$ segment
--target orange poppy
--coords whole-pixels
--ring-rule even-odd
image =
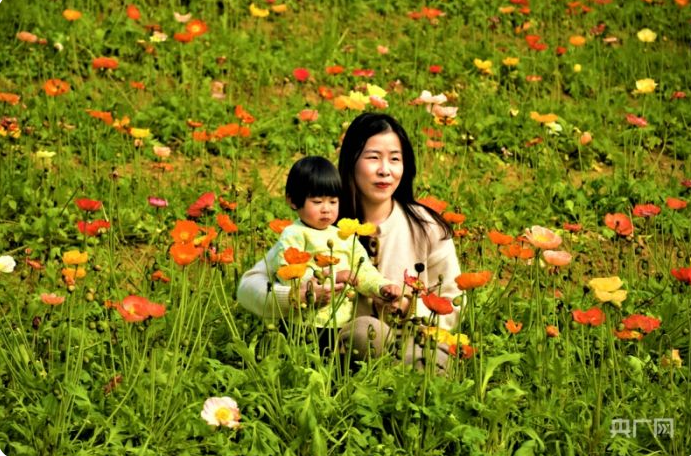
[[[480,271],[482,272],[468,273],[462,273],[454,279],[459,289],[463,291],[472,289],[484,286],[491,278],[493,274],[489,271]]]
[[[199,228],[196,222],[187,220],[177,220],[174,229],[170,233],[175,243],[191,243],[198,234],[199,232]]]
[[[683,209],[687,207],[687,202],[683,200],[672,197],[668,197],[666,200],[666,204],[670,209],[675,210],[679,210]]]
[[[235,210],[237,207],[237,202],[232,202],[224,199],[223,197],[219,196],[218,199],[219,204],[223,209],[230,210]]]
[[[98,111],[87,109],[86,112],[92,117],[98,119],[102,121],[106,124],[109,125],[113,124],[113,118],[111,113],[106,111]]]
[[[75,21],[81,18],[82,14],[80,11],[69,9],[65,9],[62,14],[65,19],[69,21]]]
[[[505,328],[512,334],[516,334],[520,332],[523,326],[524,325],[520,322],[516,323],[513,319],[509,319],[505,324]]]
[[[463,224],[466,219],[466,217],[464,214],[452,212],[445,212],[441,215],[444,219],[444,220],[451,224]]]
[[[628,236],[632,234],[634,230],[633,225],[629,217],[624,214],[620,213],[613,213],[615,214],[607,213],[604,219],[604,222],[607,227],[613,230],[618,234],[622,236]]]
[[[70,91],[70,86],[68,82],[58,79],[49,79],[44,83],[43,88],[46,94],[53,97],[57,96],[62,95]]]
[[[469,359],[475,354],[476,350],[472,347],[468,345],[460,345],[460,350],[458,345],[450,345],[449,348],[449,353],[454,356],[459,356],[463,359]]]
[[[570,44],[576,47],[580,47],[585,45],[586,43],[586,38],[580,35],[574,35],[569,38],[569,40]]]
[[[206,23],[198,19],[194,19],[186,23],[186,31],[194,37],[200,36],[204,34],[209,30]]]
[[[340,74],[344,72],[344,67],[340,65],[334,65],[326,68],[326,73],[330,75],[335,75]]]
[[[130,87],[131,87],[138,90],[145,90],[146,87],[144,83],[137,81],[130,81]]]
[[[285,228],[293,223],[291,220],[277,219],[275,219],[270,222],[269,223],[269,228],[274,232],[280,235]]]
[[[236,123],[231,123],[220,126],[214,131],[213,136],[218,139],[222,139],[226,137],[233,137],[238,135],[240,129],[240,125]]]
[[[161,270],[156,270],[156,271],[152,273],[151,278],[152,281],[160,281],[164,283],[169,283],[171,279],[165,275],[165,273]]]
[[[212,227],[202,227],[201,229],[205,234],[205,235],[194,239],[194,246],[200,247],[204,249],[208,249],[211,243],[217,238],[217,234],[216,230]]]
[[[334,96],[333,91],[329,88],[324,86],[320,86],[318,89],[319,95],[323,98],[327,100],[330,100],[334,98]]]
[[[131,4],[127,6],[126,13],[129,18],[136,21],[140,19],[141,15],[140,10],[136,7],[138,6],[134,5]]]
[[[642,340],[644,335],[637,331],[625,329],[625,330],[620,331],[614,330],[614,336],[621,340]]]
[[[453,306],[450,299],[443,297],[438,296],[432,292],[428,294],[423,294],[421,298],[426,307],[436,314],[441,315],[445,315],[449,314],[453,312]]]
[[[191,33],[187,32],[183,33],[177,32],[173,34],[173,39],[179,42],[183,43],[187,43],[191,42],[194,37]]]
[[[311,258],[311,254],[307,252],[301,251],[294,247],[290,247],[284,251],[284,258],[288,264],[298,264],[307,263]]]
[[[171,256],[176,263],[181,266],[187,265],[193,262],[200,254],[201,249],[196,248],[193,243],[180,243],[176,242],[171,246],[170,251]]]
[[[241,122],[248,124],[252,124],[255,120],[254,116],[253,116],[240,105],[236,105],[234,112],[236,117],[241,120]]]
[[[1,102],[5,102],[11,105],[15,105],[19,103],[20,99],[20,96],[15,94],[9,93],[4,93],[0,92],[0,100]]]
[[[600,308],[596,307],[592,307],[586,311],[578,310],[573,310],[572,313],[573,320],[580,324],[586,325],[597,326],[601,325],[606,320],[605,314]]]
[[[427,207],[433,210],[438,213],[442,213],[448,205],[448,203],[444,201],[438,199],[433,196],[429,195],[416,201],[419,202],[418,203]]]
[[[234,252],[232,248],[227,248],[219,253],[214,252],[216,251],[209,251],[209,258],[212,263],[216,263],[227,264],[234,262]]]
[[[294,279],[299,279],[303,277],[306,272],[307,268],[307,263],[301,263],[299,264],[290,264],[282,266],[277,270],[277,275],[281,280],[286,281]]]
[[[547,325],[546,328],[546,332],[547,336],[551,338],[555,338],[559,337],[559,330],[557,326],[553,325]]]
[[[238,232],[238,228],[236,224],[232,221],[228,215],[223,213],[217,214],[217,223],[225,233],[234,233]]]
[[[632,211],[633,215],[637,217],[650,217],[658,215],[661,211],[660,207],[653,204],[638,204],[634,206]]]
[[[339,258],[331,256],[319,254],[315,254],[314,259],[318,267],[324,268],[329,266],[338,264],[341,260]]]
[[[192,133],[192,137],[194,141],[201,142],[205,142],[210,141],[213,137],[214,136],[210,135],[205,131],[195,131],[193,132]]]
[[[490,240],[493,244],[498,245],[505,246],[510,244],[514,241],[514,237],[510,235],[504,234],[496,230],[492,230],[487,233]]]
[[[634,330],[639,329],[645,333],[649,333],[656,329],[660,327],[661,322],[659,319],[639,314],[635,314],[627,317],[622,320],[622,323],[627,330]]]
[[[318,120],[319,114],[317,110],[303,109],[299,114],[298,116],[301,121],[306,122],[313,122],[317,120]]]
[[[123,299],[122,303],[115,303],[114,306],[116,309],[127,322],[139,322],[151,317],[152,318],[159,318],[164,316],[166,309],[164,305],[150,302],[148,299],[135,295],[131,295]]]
[[[118,63],[117,59],[106,57],[99,57],[92,60],[92,67],[95,69],[111,69],[113,70],[118,68]]]

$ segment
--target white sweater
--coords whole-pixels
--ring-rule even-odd
[[[387,219],[378,226],[378,256],[373,262],[384,276],[395,283],[403,284],[405,270],[410,275],[415,275],[415,263],[421,263],[426,267],[419,276],[420,280],[428,286],[437,284],[439,275],[443,276],[441,295],[450,299],[460,294],[453,279],[461,273],[454,244],[452,239],[442,239],[443,229],[434,222],[424,209],[419,209],[419,213],[431,224],[424,226],[429,240],[417,226],[413,225],[416,234],[415,238],[407,217],[399,202],[395,202],[393,210]],[[290,307],[288,296],[290,288],[275,282],[272,286],[275,299],[267,291],[267,284],[270,280],[265,261],[261,260],[241,277],[237,297],[241,306],[261,317],[269,319],[278,319],[282,315],[288,315]],[[459,311],[456,307],[453,313],[439,317],[439,327],[450,330],[454,329],[458,323]],[[357,302],[356,316],[372,315],[373,309],[368,300],[361,297]],[[430,312],[419,298],[415,309],[417,316],[429,316]],[[267,256],[272,256],[271,250]]]

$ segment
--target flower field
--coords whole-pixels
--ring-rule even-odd
[[[309,0],[119,2],[4,0],[0,5],[0,401],[0,452],[12,455],[623,455],[687,455],[691,453],[691,208],[691,140],[687,118],[691,120],[691,7],[688,0],[517,0],[415,1]],[[457,283],[460,297],[451,304],[430,292],[413,276],[394,278],[440,315],[459,305],[463,323],[452,332],[435,329],[435,321],[398,320],[403,332],[425,346],[430,357],[436,344],[448,344],[452,355],[444,373],[404,366],[392,354],[349,365],[349,353],[322,353],[310,325],[274,325],[241,309],[235,296],[241,275],[261,258],[294,216],[283,195],[286,173],[296,159],[316,154],[337,162],[339,142],[349,122],[363,111],[388,112],[407,129],[417,156],[416,196],[452,224],[462,275],[439,279]],[[306,272],[301,252],[294,252],[285,276],[296,281]],[[353,221],[352,233],[362,234],[365,226]]]

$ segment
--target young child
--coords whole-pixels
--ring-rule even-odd
[[[341,191],[341,182],[338,172],[332,163],[323,157],[311,156],[298,160],[292,167],[287,178],[286,191],[286,199],[291,208],[297,212],[299,218],[291,225],[285,228],[275,246],[270,251],[266,259],[270,274],[280,281],[275,275],[279,268],[287,264],[283,254],[288,248],[293,247],[312,254],[303,281],[310,280],[314,275],[314,270],[321,271],[315,260],[315,254],[331,256],[339,259],[338,264],[332,265],[335,281],[351,283],[360,294],[370,297],[379,297],[389,300],[400,298],[401,290],[399,286],[384,278],[372,264],[363,246],[358,242],[353,242],[352,236],[344,240],[337,235],[339,229],[333,225],[339,214],[339,195]],[[333,317],[331,304],[317,309],[316,322],[317,327],[329,327],[333,325],[332,317],[336,319],[336,327],[341,327],[353,318],[354,305],[350,299],[337,300],[339,304]],[[359,266],[360,258],[365,259]]]

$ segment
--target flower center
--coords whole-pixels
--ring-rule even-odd
[[[226,407],[222,407],[218,409],[217,409],[215,413],[215,418],[221,423],[225,423],[229,421],[231,417],[232,414],[230,409]]]

